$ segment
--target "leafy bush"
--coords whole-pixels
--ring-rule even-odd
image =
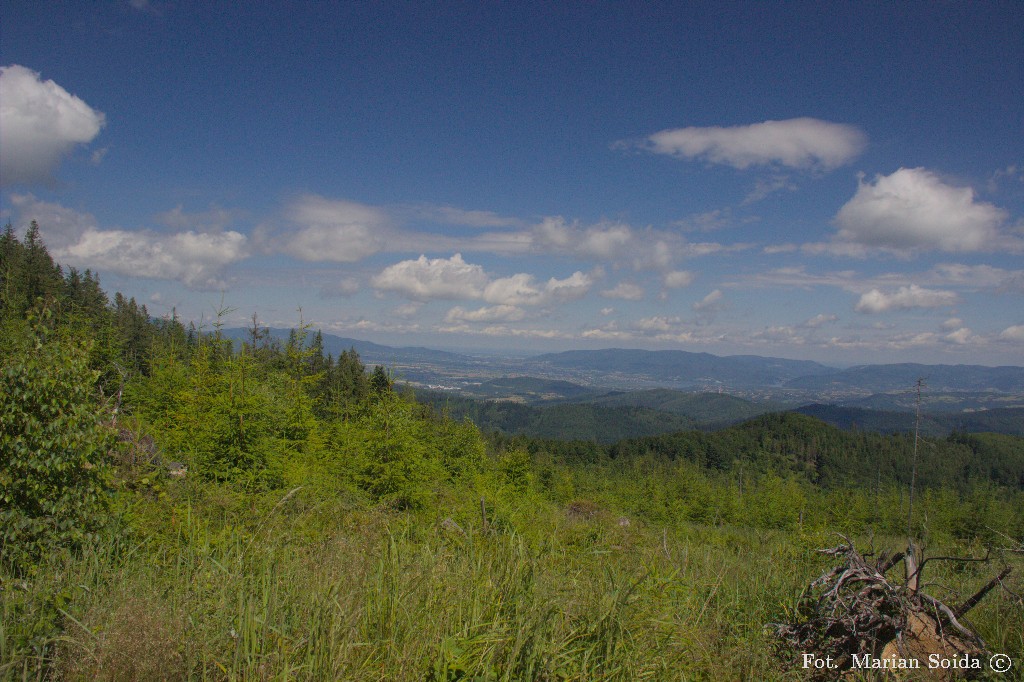
[[[98,374],[88,369],[89,347],[49,336],[41,325],[29,332],[15,335],[3,356],[0,374],[0,545],[5,563],[15,567],[56,548],[74,546],[90,538],[102,523],[109,499],[105,484],[106,463],[116,440],[113,430],[100,422],[101,411],[93,391]]]

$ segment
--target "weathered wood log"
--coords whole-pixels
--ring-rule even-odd
[[[959,618],[964,615],[978,604],[984,596],[1003,580],[1007,576],[1012,572],[1012,568],[1007,567],[998,575],[967,600],[961,606],[954,610],[954,615]]]
[[[917,554],[917,550],[913,542],[909,542],[904,558],[906,573],[906,588],[912,594],[917,594],[919,586],[919,578],[920,570],[918,566]]]

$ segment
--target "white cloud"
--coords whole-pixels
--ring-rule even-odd
[[[569,224],[561,217],[548,217],[533,229],[532,233],[535,245],[544,250],[550,250],[586,258],[611,259],[621,255],[623,251],[634,239],[633,230],[627,225],[617,223],[593,225],[585,228],[576,223]]]
[[[488,277],[481,266],[466,263],[460,254],[456,253],[449,259],[428,259],[423,254],[416,260],[405,260],[388,267],[372,279],[373,286],[379,290],[395,292],[415,300],[442,299],[468,299],[479,298],[488,282]]]
[[[959,299],[956,293],[949,291],[926,289],[913,284],[909,286],[900,287],[895,293],[885,293],[877,289],[872,289],[861,296],[855,307],[856,312],[867,313],[878,313],[915,308],[933,308],[955,306]]]
[[[525,318],[525,311],[517,306],[504,305],[482,307],[475,310],[467,310],[459,306],[450,309],[445,317],[445,322],[449,323],[466,322],[502,322],[519,321]]]
[[[423,307],[423,303],[413,302],[394,307],[391,311],[392,314],[398,317],[407,318],[411,318],[417,315]]]
[[[593,284],[593,279],[590,275],[577,271],[570,276],[564,279],[560,280],[553,278],[549,279],[545,286],[545,291],[550,299],[560,301],[576,300],[582,297],[588,293]]]
[[[43,239],[54,259],[67,265],[147,278],[179,280],[193,289],[222,289],[225,285],[220,276],[224,267],[248,257],[250,251],[247,236],[235,231],[202,232],[195,229],[168,234],[144,230],[102,229],[91,214],[80,213],[57,204],[39,201],[32,195],[12,195],[11,200],[24,222],[37,219]]]
[[[1008,270],[987,265],[969,265],[954,263],[937,264],[925,277],[942,284],[954,284],[981,289],[989,289],[998,293],[1024,293],[1024,270]]]
[[[531,274],[522,273],[492,280],[480,265],[466,263],[458,252],[449,259],[428,259],[423,254],[416,260],[405,260],[388,267],[372,279],[373,286],[382,291],[391,291],[415,300],[445,299],[478,300],[501,306],[537,305],[579,298],[588,292],[593,282],[590,276],[578,271],[563,280],[552,278],[542,285]]]
[[[175,230],[186,230],[191,229],[206,232],[218,232],[236,220],[239,216],[238,212],[213,206],[207,211],[191,213],[185,211],[180,203],[175,209],[157,214],[154,219],[159,223]]]
[[[1024,325],[1013,325],[1003,330],[999,335],[999,339],[1005,341],[1019,342],[1024,343]]]
[[[724,296],[721,290],[715,289],[706,296],[700,301],[693,304],[692,309],[696,312],[706,314],[716,312],[722,309]]]
[[[201,289],[215,289],[225,286],[218,273],[227,265],[243,259],[248,255],[246,237],[238,232],[230,231],[214,234],[207,234],[190,231],[171,235],[161,235],[146,231],[104,230],[89,229],[82,234],[77,243],[53,252],[54,257],[61,261],[132,276],[179,280],[191,287]]]
[[[524,273],[520,273],[507,277],[498,279],[487,284],[482,297],[488,302],[503,305],[534,305],[542,302],[545,293],[532,275]]]
[[[601,297],[634,301],[638,301],[643,299],[645,294],[644,289],[635,283],[627,282],[621,282],[612,289],[601,291]]]
[[[562,280],[551,278],[543,285],[538,284],[532,275],[521,273],[509,277],[497,279],[488,284],[484,290],[482,298],[487,302],[502,305],[541,305],[551,302],[573,300],[584,296],[593,284],[592,277],[578,271],[569,277]]]
[[[753,334],[751,337],[757,340],[779,343],[784,343],[787,345],[803,345],[808,341],[794,327],[783,325],[778,326],[769,326]]]
[[[978,339],[968,327],[962,327],[945,335],[944,338],[947,342],[959,345],[965,345]]]
[[[727,208],[725,209],[717,209],[702,213],[688,216],[672,223],[672,226],[682,231],[690,232],[694,231],[707,232],[717,230],[729,226],[733,221],[731,210]]]
[[[833,314],[819,314],[805,321],[802,326],[813,329],[818,328],[825,324],[835,322],[839,319],[837,315]]]
[[[777,192],[784,191],[795,191],[799,188],[795,183],[791,182],[788,176],[780,175],[776,175],[767,179],[762,178],[757,180],[754,188],[743,200],[742,205],[749,205],[760,201]]]
[[[0,185],[27,184],[53,184],[54,174],[62,159],[78,145],[90,143],[99,133],[105,122],[104,114],[95,110],[51,80],[41,81],[40,74],[19,64],[0,68],[0,179]]]
[[[689,159],[699,158],[740,169],[758,165],[776,165],[804,169],[813,168],[832,169],[848,163],[858,156],[866,145],[866,135],[855,127],[808,118],[797,118],[780,121],[768,121],[751,125],[730,127],[691,127],[663,130],[648,137],[640,146],[654,153]]]
[[[373,207],[347,201],[327,199],[316,195],[304,195],[291,203],[285,212],[285,217],[297,227],[296,231],[277,236],[277,248],[301,260],[311,261],[354,262],[361,260],[381,250],[384,243],[383,236],[389,224],[388,216],[382,211]]]
[[[681,288],[689,286],[695,280],[696,274],[690,271],[670,271],[665,274],[663,278],[663,283],[666,288]]]
[[[559,330],[551,329],[523,328],[509,327],[505,325],[493,325],[477,330],[464,327],[456,327],[455,330],[464,333],[474,333],[486,336],[495,337],[505,337],[551,339],[560,339],[571,338],[571,335]],[[452,330],[441,330],[444,331],[454,331]]]
[[[595,339],[607,341],[625,341],[635,339],[635,335],[631,332],[613,329],[614,328],[596,328],[583,331],[580,336],[585,339]]]
[[[941,326],[941,329],[945,331],[954,331],[964,326],[963,320],[959,318],[950,318],[944,321]]]
[[[873,183],[860,180],[857,192],[840,210],[833,221],[839,228],[837,240],[851,244],[900,250],[935,249],[950,252],[990,250],[997,248],[1001,241],[998,229],[1007,217],[1006,212],[988,203],[976,201],[974,191],[967,187],[956,187],[943,183],[934,173],[922,168],[908,169],[902,168],[887,176],[878,175]]]
[[[678,317],[655,316],[647,318],[643,318],[637,321],[634,326],[639,330],[645,332],[661,332],[661,333],[673,331],[683,324],[683,320]]]

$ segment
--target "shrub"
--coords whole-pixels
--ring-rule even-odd
[[[73,547],[92,537],[105,518],[109,497],[105,486],[106,463],[116,440],[113,430],[100,422],[101,410],[93,391],[98,374],[88,369],[89,347],[49,335],[39,324],[31,331],[14,335],[0,365],[0,546],[4,562],[14,568],[58,547]]]

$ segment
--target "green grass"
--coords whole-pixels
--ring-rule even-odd
[[[689,525],[653,528],[634,518],[627,527],[609,509],[581,519],[535,496],[491,503],[486,533],[472,500],[448,500],[440,506],[463,530],[453,528],[440,513],[402,513],[366,506],[350,498],[322,499],[301,489],[283,501],[253,500],[193,490],[184,504],[136,506],[132,522],[149,536],[111,536],[79,557],[53,557],[25,580],[3,584],[0,634],[0,678],[9,679],[122,680],[605,680],[802,679],[798,673],[784,673],[763,626],[793,608],[802,588],[827,565],[813,549],[837,543],[826,535]],[[1024,615],[1019,604],[995,592],[970,617],[992,648],[1019,658],[1024,650]],[[965,594],[985,579],[990,569],[937,564],[931,580]]]

